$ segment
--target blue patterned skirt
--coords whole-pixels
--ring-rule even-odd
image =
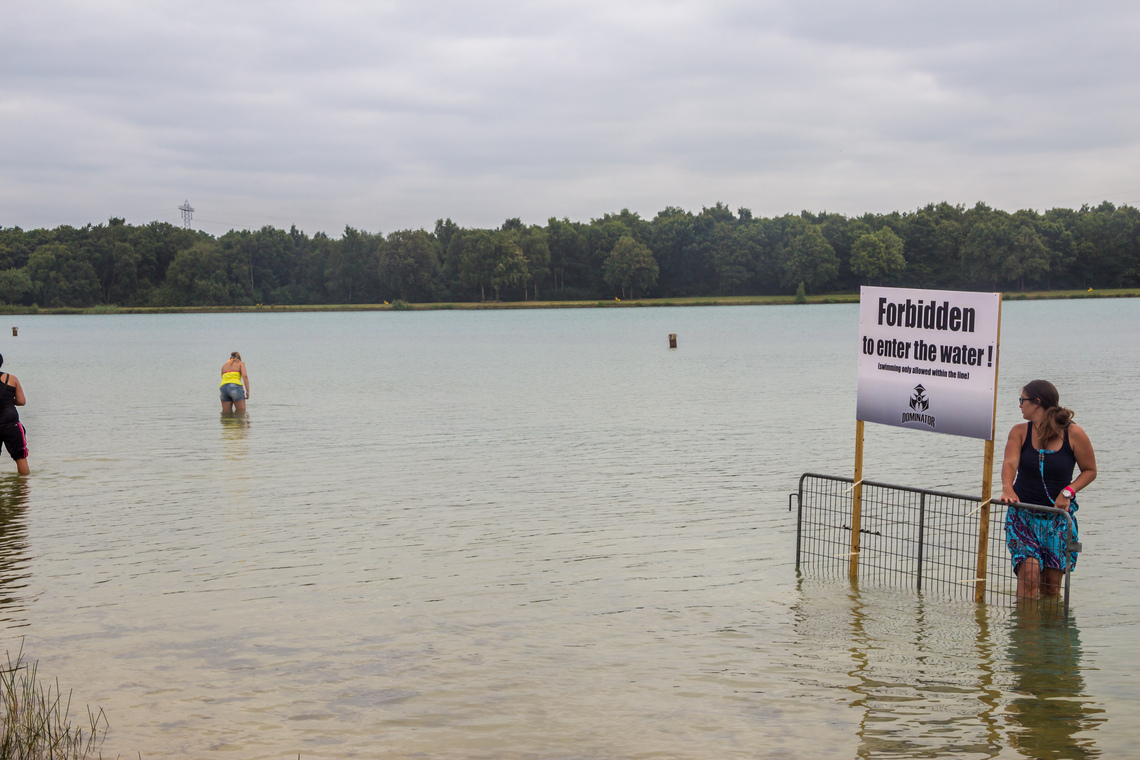
[[[1073,536],[1067,536],[1067,522],[1062,515],[1035,511],[1011,506],[1007,511],[1005,525],[1006,541],[1014,571],[1029,557],[1036,557],[1040,568],[1065,569],[1066,542],[1079,540],[1075,513],[1071,515],[1073,522]],[[1069,570],[1074,569],[1078,556],[1078,552],[1068,552],[1070,559]]]

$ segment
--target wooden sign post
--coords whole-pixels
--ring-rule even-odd
[[[1000,332],[1002,300],[999,293],[998,312],[997,343],[994,360],[994,399],[990,438],[985,442],[984,465],[979,521],[976,575],[974,600],[979,603],[984,601],[988,563],[989,532],[991,507],[995,436],[996,430],[997,382],[999,373],[1000,351]]]

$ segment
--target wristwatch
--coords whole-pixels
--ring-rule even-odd
[[[1062,489],[1062,493],[1071,501],[1075,499],[1076,493],[1072,488],[1068,486]]]

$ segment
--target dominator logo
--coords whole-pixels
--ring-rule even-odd
[[[929,410],[930,404],[930,400],[926,395],[926,389],[920,384],[915,386],[914,390],[914,394],[909,400],[909,404],[911,411],[902,413],[902,423],[906,423],[913,422],[923,424],[935,430],[936,425],[936,420],[934,416],[924,413]]]

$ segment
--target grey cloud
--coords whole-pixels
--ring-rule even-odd
[[[310,227],[336,232],[344,223],[371,229],[426,225],[445,214],[467,224],[497,224],[506,216],[582,218],[627,206],[649,215],[669,204],[697,208],[721,199],[771,214],[811,207],[844,211],[907,209],[938,200],[1041,206],[1131,185],[1137,153],[1136,60],[1131,51],[1140,13],[1120,2],[1080,6],[969,3],[937,8],[915,3],[534,2],[479,3],[36,3],[17,7],[2,34],[0,97],[0,224],[84,223],[123,213],[134,221],[178,219],[174,206],[188,196],[206,218],[241,227],[308,219]]]

